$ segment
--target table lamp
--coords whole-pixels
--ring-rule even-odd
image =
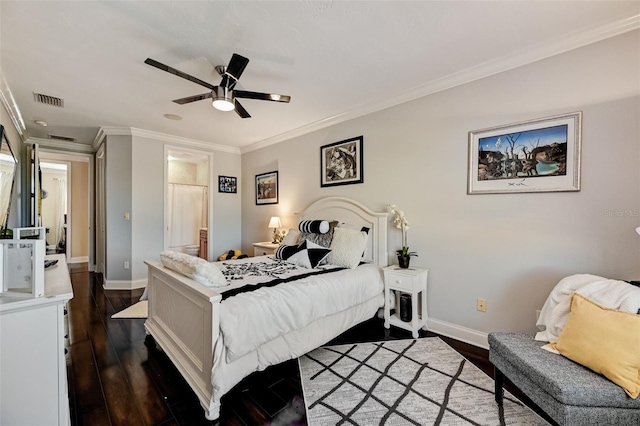
[[[281,227],[281,221],[279,217],[275,216],[271,218],[268,227],[268,228],[272,228],[274,229],[273,234],[273,241],[272,241],[274,244],[277,243],[276,237],[277,229]]]

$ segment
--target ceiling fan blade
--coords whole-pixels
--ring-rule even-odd
[[[235,53],[234,53],[227,67],[221,83],[221,86],[233,89],[238,80],[244,71],[249,61],[249,59]]]
[[[242,118],[250,118],[251,116],[237,100],[234,100],[235,108],[236,113]]]
[[[197,101],[209,98],[212,98],[213,95],[212,92],[208,92],[203,94],[186,97],[174,100],[172,101],[174,102],[181,105],[188,103]]]
[[[272,94],[256,92],[238,90],[234,90],[234,96],[237,98],[242,98],[262,100],[280,102],[289,103],[291,98],[286,95]]]
[[[161,63],[150,58],[147,58],[144,62],[149,65],[183,78],[200,85],[208,88],[215,91],[215,86],[211,85],[211,84],[192,76],[181,71]]]

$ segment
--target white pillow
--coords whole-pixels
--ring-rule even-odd
[[[300,231],[296,229],[289,229],[284,239],[281,244],[289,246],[292,246],[297,245],[298,238],[300,234]]]
[[[352,269],[358,266],[365,248],[368,236],[366,232],[340,227],[335,227],[334,232],[333,239],[331,243],[331,252],[328,259],[328,263],[334,265],[341,266]]]
[[[208,287],[221,287],[229,284],[225,277],[217,266],[201,258],[182,253],[170,251],[163,251],[160,256],[162,264],[166,267]]]

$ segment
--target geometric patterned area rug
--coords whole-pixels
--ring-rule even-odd
[[[412,340],[396,340],[374,343],[364,343],[322,347],[299,358],[299,363],[307,413],[307,421],[310,426],[357,425],[544,425],[549,424],[505,390],[503,407],[499,407],[494,398],[494,383],[492,379],[440,339],[435,337]]]
[[[144,300],[136,303],[137,304],[132,305],[127,308],[112,315],[111,318],[117,319],[120,318],[147,318],[148,314],[148,300]]]

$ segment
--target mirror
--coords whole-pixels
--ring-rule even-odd
[[[9,144],[5,131],[4,126],[0,125],[0,238],[6,235],[11,204],[12,195],[17,168],[17,160]]]

